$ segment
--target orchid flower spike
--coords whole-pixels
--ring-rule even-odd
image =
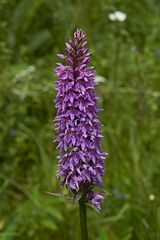
[[[64,63],[57,63],[56,74],[57,78],[56,82],[57,84],[56,88],[57,92],[55,103],[57,110],[57,115],[55,119],[56,130],[58,135],[56,140],[58,144],[59,156],[58,170],[57,175],[61,182],[62,186],[66,186],[72,193],[75,196],[82,191],[83,186],[85,186],[87,192],[86,201],[94,206],[98,212],[101,208],[101,204],[104,200],[104,197],[100,194],[93,191],[95,186],[101,186],[104,174],[104,160],[107,154],[101,150],[101,140],[103,136],[101,134],[101,124],[98,115],[99,109],[97,105],[97,101],[98,99],[95,93],[95,71],[89,65],[91,57],[91,53],[88,52],[86,36],[84,32],[80,29],[78,29],[74,34],[73,40],[69,39],[65,49],[66,55],[58,54],[58,56]]]

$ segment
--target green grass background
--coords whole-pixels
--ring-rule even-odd
[[[97,92],[100,98],[99,106],[104,109],[100,114],[100,118],[104,126],[103,131],[104,136],[103,149],[109,153],[109,157],[106,162],[106,170],[104,186],[111,194],[106,199],[100,214],[95,213],[92,209],[88,209],[89,240],[160,240],[160,96],[160,0],[16,0],[0,0],[0,240],[51,240],[80,240],[79,227],[78,206],[68,201],[50,196],[45,193],[47,191],[67,193],[67,189],[62,191],[56,178],[56,146],[52,141],[55,136],[52,118],[57,114],[53,103],[55,80],[54,70],[57,59],[56,53],[64,52],[64,44],[68,36],[72,36],[75,28],[83,28],[87,34],[89,47],[93,54],[92,63],[95,67],[98,75],[104,77],[105,81],[97,86]],[[118,9],[128,14],[125,22],[111,22],[108,18],[108,14]]]

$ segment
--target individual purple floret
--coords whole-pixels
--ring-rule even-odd
[[[74,33],[74,39],[67,42],[65,50],[67,55],[59,54],[58,55],[64,62],[65,64],[57,63],[56,74],[58,78],[56,87],[57,93],[55,101],[57,111],[57,115],[55,119],[56,123],[56,129],[58,133],[57,139],[59,152],[58,177],[64,185],[71,190],[74,195],[76,195],[84,185],[87,189],[87,198],[89,202],[93,204],[98,211],[100,210],[100,206],[103,201],[103,196],[92,191],[94,186],[99,186],[102,181],[102,177],[104,176],[104,160],[106,156],[106,153],[102,152],[100,148],[100,144],[102,137],[100,132],[101,124],[98,118],[99,109],[97,106],[97,97],[94,91],[95,87],[95,81],[94,83],[95,73],[93,67],[89,67],[90,57],[91,53],[88,53],[87,42],[85,33],[79,29]]]
[[[97,192],[89,191],[88,196],[88,201],[91,201],[92,205],[94,206],[97,211],[100,211],[101,209],[100,205],[101,207],[101,205],[104,201],[104,197],[98,193]]]

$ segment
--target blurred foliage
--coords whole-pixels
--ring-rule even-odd
[[[0,106],[0,222],[0,240],[30,239],[37,240],[49,239],[64,240],[79,240],[79,230],[78,207],[69,202],[47,195],[45,191],[63,192],[67,191],[60,189],[56,176],[56,147],[52,140],[54,136],[54,132],[52,120],[55,114],[53,99],[55,95],[54,86],[55,77],[53,71],[57,60],[56,53],[63,52],[65,39],[70,36],[77,27],[83,28],[87,34],[90,48],[93,53],[92,63],[96,68],[98,76],[102,76],[106,80],[97,86],[97,91],[100,97],[100,106],[105,110],[99,115],[104,125],[103,129],[104,137],[103,147],[110,155],[107,161],[104,186],[112,195],[106,199],[101,214],[94,213],[92,209],[88,209],[88,220],[90,240],[160,240],[160,172],[160,115],[159,111],[160,105],[160,36],[159,32],[160,20],[160,0],[124,0],[88,0],[84,1],[74,0],[0,0],[0,7]],[[108,14],[119,9],[127,14],[126,22],[111,22],[108,18]]]

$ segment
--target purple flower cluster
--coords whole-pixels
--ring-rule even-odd
[[[61,179],[62,185],[72,190],[75,195],[81,190],[82,186],[86,186],[87,190],[87,200],[94,205],[98,212],[100,210],[100,206],[104,199],[100,194],[92,191],[94,186],[98,185],[102,182],[102,178],[104,174],[104,158],[106,157],[106,153],[102,152],[100,148],[100,144],[102,137],[100,132],[101,124],[98,118],[98,114],[99,110],[97,106],[97,97],[94,91],[95,87],[95,81],[94,83],[95,73],[93,67],[89,67],[90,57],[91,53],[88,53],[87,42],[85,33],[79,29],[74,33],[74,39],[67,42],[65,50],[67,55],[59,54],[58,55],[66,64],[57,63],[56,74],[58,78],[56,87],[57,93],[55,101],[57,111],[57,115],[55,119],[56,123],[56,129],[58,133],[57,139],[59,152],[58,177]]]

